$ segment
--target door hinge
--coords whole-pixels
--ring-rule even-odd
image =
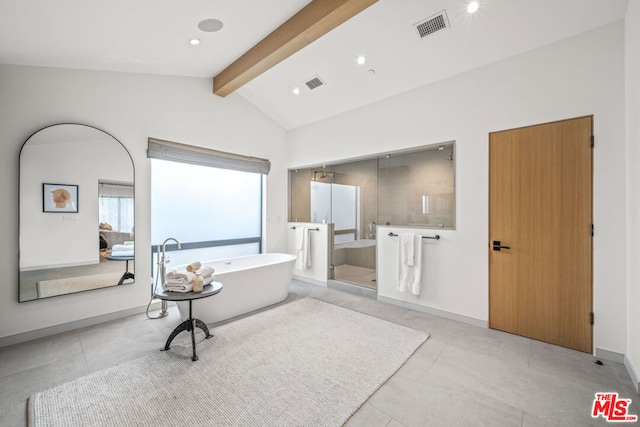
[[[590,318],[590,324],[593,325],[594,325],[594,314],[592,311],[590,314],[589,320]]]
[[[594,235],[594,224],[592,224],[594,223],[590,224],[590,228],[589,233],[590,231],[590,236],[593,237]]]
[[[591,135],[590,140],[590,147],[593,148],[594,148],[595,144],[595,140],[594,135]]]

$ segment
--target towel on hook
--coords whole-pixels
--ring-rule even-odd
[[[303,270],[309,268],[311,265],[310,236],[310,232],[309,228],[305,227],[296,227],[295,232],[295,240],[296,254],[297,258],[296,261],[296,268]]]
[[[398,264],[398,277],[397,290],[401,292],[409,292],[415,295],[420,295],[422,285],[421,281],[422,269],[422,236],[417,234],[407,233],[399,234],[398,241],[398,251],[399,255]]]

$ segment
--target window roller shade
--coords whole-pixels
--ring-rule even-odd
[[[148,146],[147,157],[185,163],[246,172],[268,174],[271,166],[269,159],[265,159],[241,155],[200,147],[152,138],[148,138]]]

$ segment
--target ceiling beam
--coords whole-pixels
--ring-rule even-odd
[[[223,98],[277,64],[311,43],[378,1],[379,0],[312,0],[309,4],[258,43],[216,76],[213,80],[213,93]]]

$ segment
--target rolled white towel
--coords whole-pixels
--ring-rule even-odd
[[[197,261],[190,264],[186,267],[186,270],[190,272],[195,272],[199,269],[201,268],[201,263],[198,261]]]
[[[134,241],[125,241],[124,240],[123,245],[127,246],[131,246],[134,245]]]
[[[116,244],[112,246],[112,252],[115,251],[132,251],[133,249],[133,244],[129,245],[130,244]]]

